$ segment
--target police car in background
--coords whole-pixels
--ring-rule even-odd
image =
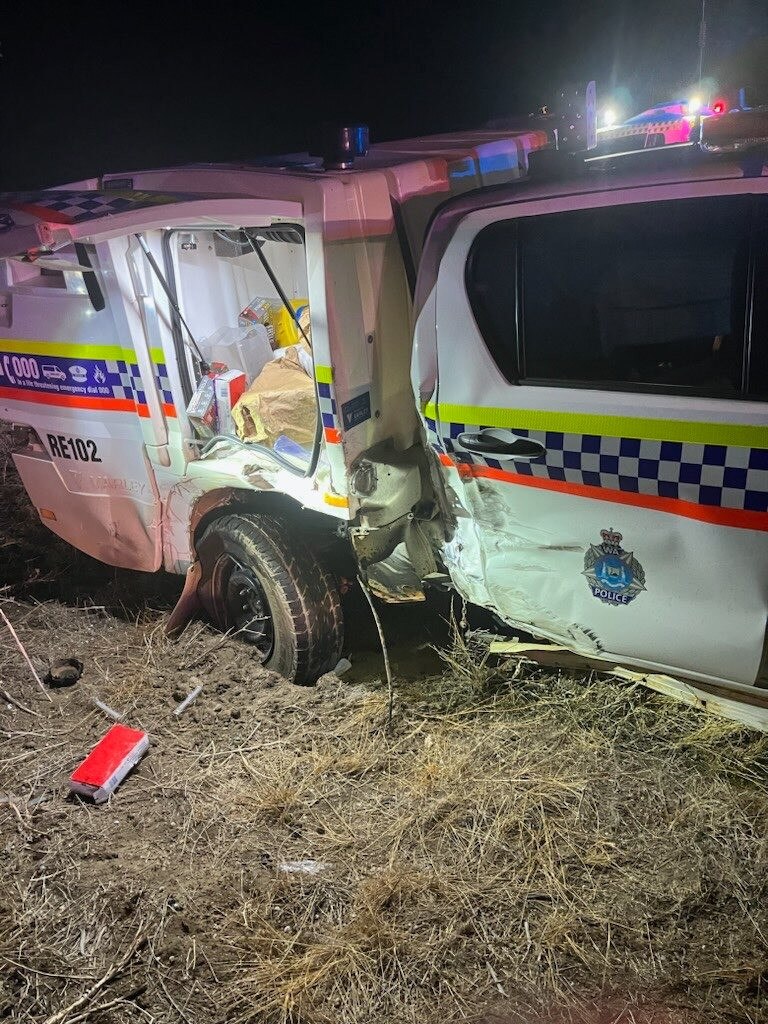
[[[619,124],[610,123],[597,129],[598,145],[605,151],[617,152],[642,148],[653,148],[664,145],[685,144],[696,139],[702,119],[720,115],[726,112],[727,104],[724,99],[716,99],[711,106],[702,105],[694,100],[678,100],[651,107]]]

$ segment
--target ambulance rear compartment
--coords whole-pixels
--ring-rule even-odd
[[[297,225],[277,225],[236,231],[220,228],[167,231],[162,241],[167,264],[172,275],[183,323],[175,324],[176,345],[187,373],[185,392],[196,391],[188,410],[191,425],[201,442],[223,435],[266,447],[285,458],[299,470],[310,464],[315,441],[318,412],[313,369],[307,271],[303,233]],[[212,387],[204,378],[187,336],[186,326],[212,372],[227,375],[216,380],[216,408],[211,408]]]

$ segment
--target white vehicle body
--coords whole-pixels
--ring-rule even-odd
[[[525,180],[529,154],[547,144],[544,133],[488,131],[378,145],[349,170],[323,170],[304,157],[269,166],[200,166],[108,177],[0,202],[14,226],[0,236],[0,382],[0,417],[33,428],[32,442],[14,458],[31,499],[52,531],[103,562],[132,568],[187,573],[196,563],[200,531],[233,507],[288,515],[300,534],[341,538],[379,597],[419,601],[426,583],[447,584],[508,622],[608,666],[632,666],[646,681],[754,724],[768,725],[768,680],[765,673],[768,578],[768,406],[763,388],[768,338],[757,282],[766,281],[768,178],[721,160],[557,180]],[[552,372],[531,348],[536,330],[552,336],[558,324],[543,267],[549,235],[583,239],[557,273],[598,261],[624,210],[636,226],[682,202],[684,225],[743,219],[731,246],[740,261],[727,296],[672,297],[646,310],[617,267],[618,283],[584,272],[583,289],[596,288],[601,358],[609,366],[625,360],[621,337],[635,338],[631,357],[674,379],[674,358],[645,359],[639,323],[655,338],[683,317],[730,345],[744,320],[734,392],[657,380],[602,380],[594,366],[584,379]],[[254,250],[231,255],[221,246],[253,228],[289,299],[309,298],[318,416],[318,439],[311,459],[292,463],[265,447],[223,437],[201,444],[184,412],[200,371],[171,305],[139,242],[145,244],[172,284],[181,314],[197,338],[231,325],[253,294],[276,296]],[[685,280],[716,275],[720,256],[703,252],[666,253]],[[46,273],[10,257],[34,248],[74,249],[76,262]],[[591,223],[601,233],[594,257],[580,247]],[[73,268],[89,259],[99,286],[95,302],[86,273]],[[482,311],[489,296],[509,293],[503,309]],[[619,289],[633,308],[610,299]]]

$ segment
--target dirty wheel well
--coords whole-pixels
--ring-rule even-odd
[[[292,498],[280,493],[240,491],[235,489],[222,489],[205,495],[198,503],[193,513],[191,529],[194,549],[208,526],[217,519],[236,512],[254,512],[281,520],[310,548],[326,569],[338,576],[354,577],[359,572],[352,548],[347,538],[344,523],[314,510],[303,508]]]

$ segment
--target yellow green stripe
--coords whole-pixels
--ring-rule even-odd
[[[728,446],[768,448],[768,425],[698,422],[525,409],[511,409],[475,407],[440,403],[440,420],[443,424],[454,422],[477,425],[579,434],[583,434]],[[427,403],[425,415],[434,419],[438,417],[435,403]]]
[[[132,348],[125,348],[118,345],[102,345],[86,343],[70,343],[66,344],[53,341],[39,341],[24,339],[0,339],[0,350],[27,355],[72,358],[136,361],[135,352]],[[162,348],[153,347],[149,350],[152,363],[162,364],[166,362]]]
[[[316,365],[315,366],[315,374],[316,380],[320,383],[329,384],[333,383],[333,368],[330,366]]]

